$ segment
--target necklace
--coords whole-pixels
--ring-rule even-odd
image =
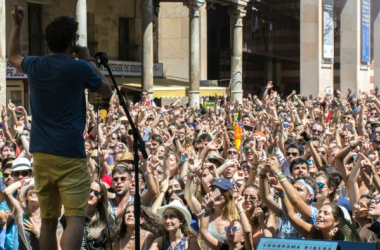
[[[127,232],[126,235],[130,240],[135,240],[135,235],[133,236],[129,236]]]

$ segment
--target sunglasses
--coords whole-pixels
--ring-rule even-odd
[[[243,147],[243,150],[246,152],[250,150],[250,147]]]
[[[325,151],[316,151],[320,154],[325,155],[328,153]]]
[[[129,178],[125,177],[114,177],[113,180],[114,182],[118,182],[120,179],[123,183],[124,182],[127,180],[131,180]]]
[[[254,196],[245,195],[243,196],[245,200],[252,202],[256,202],[254,201],[258,199]]]
[[[202,130],[194,130],[198,133]]]
[[[290,153],[290,152],[286,154],[287,157],[291,156],[295,157],[298,156],[298,153]]]
[[[380,198],[373,198],[375,199],[370,199],[369,203],[371,204],[374,203],[379,204],[380,202]]]
[[[3,177],[7,178],[11,175],[9,173],[3,173]]]
[[[312,129],[313,134],[314,133],[318,133],[322,134],[324,132],[316,129]]]
[[[20,172],[12,172],[12,176],[15,177],[19,177],[20,175],[20,174],[24,177],[30,176],[29,175],[29,171],[22,171]]]
[[[157,170],[157,174],[161,174],[159,175],[163,174],[163,171],[159,170]]]
[[[373,131],[372,135],[380,135],[380,131]]]
[[[290,127],[289,126],[289,123],[283,123],[283,127],[286,128]]]
[[[325,184],[323,183],[317,183],[318,190],[319,188],[320,190],[324,188]]]
[[[345,120],[348,120],[352,118],[348,116],[346,116],[342,118]]]
[[[78,41],[80,37],[79,33],[78,35],[77,33],[75,36],[75,41]]]
[[[236,227],[225,227],[225,231],[227,232],[229,231],[232,232],[230,231],[235,232],[239,229]]]
[[[236,151],[227,151],[228,154],[232,154],[237,155],[239,153]]]
[[[236,182],[233,182],[233,185],[237,185],[235,186],[239,189],[244,185]]]
[[[342,138],[348,137],[348,135],[342,134],[339,136]]]
[[[305,161],[309,164],[313,164],[314,162],[314,160],[307,160]]]
[[[102,192],[100,191],[95,190],[91,189],[90,190],[90,195],[93,191],[96,196],[102,195]]]

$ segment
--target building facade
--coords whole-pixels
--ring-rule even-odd
[[[25,55],[45,55],[49,53],[44,38],[44,28],[49,21],[60,15],[74,16],[79,22],[80,44],[88,47],[93,55],[96,51],[105,51],[112,63],[118,85],[124,86],[123,93],[127,98],[136,100],[140,89],[145,88],[153,98],[157,98],[165,103],[180,97],[191,104],[200,103],[203,96],[220,94],[228,90],[233,99],[240,100],[249,93],[258,95],[269,80],[273,81],[277,90],[285,94],[295,90],[307,95],[323,94],[328,87],[346,89],[370,91],[376,86],[380,86],[380,65],[374,62],[380,61],[380,32],[379,1],[373,0],[217,0],[132,0],[116,1],[82,0],[67,1],[59,0],[46,0],[30,1],[22,0],[16,2],[27,11],[22,32],[22,48]],[[26,77],[15,70],[6,60],[7,45],[13,20],[10,14],[16,1],[0,0],[0,99],[3,106],[9,98],[17,105],[28,107],[28,83]],[[90,103],[107,106],[108,100],[89,94]]]

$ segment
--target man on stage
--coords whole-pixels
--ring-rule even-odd
[[[34,161],[33,169],[36,186],[35,190],[39,199],[42,222],[40,238],[40,249],[57,249],[56,232],[58,218],[61,214],[61,206],[64,206],[67,225],[61,240],[61,249],[80,249],[87,210],[87,200],[83,197],[88,197],[90,188],[90,176],[87,168],[83,134],[86,118],[86,103],[83,91],[87,88],[92,92],[96,92],[103,97],[111,96],[111,89],[105,77],[96,67],[86,47],[78,46],[79,50],[74,54],[78,60],[71,59],[78,37],[77,30],[79,25],[74,19],[67,16],[59,16],[45,27],[46,39],[50,54],[42,57],[34,56],[22,57],[20,33],[25,11],[16,5],[12,14],[14,21],[9,43],[8,58],[9,62],[21,72],[27,73],[30,91],[30,107],[33,118],[30,139],[30,150],[33,154]]]

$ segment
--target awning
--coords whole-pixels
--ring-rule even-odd
[[[180,81],[171,79],[161,78],[154,78],[153,89],[153,98],[179,98],[188,96],[189,87],[190,83],[188,82]],[[119,85],[125,88],[137,91],[141,91],[141,78],[123,78],[117,80],[122,81]],[[222,95],[228,91],[228,88],[224,87],[205,87],[201,86],[200,89],[200,97],[212,96],[216,94],[218,95]]]

